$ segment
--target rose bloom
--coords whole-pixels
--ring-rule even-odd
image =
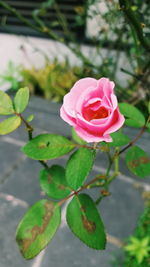
[[[121,128],[125,120],[123,115],[120,112],[118,106],[118,102],[114,92],[114,88],[115,84],[107,78],[102,78],[98,80],[91,78],[83,78],[76,82],[72,88],[69,93],[64,96],[63,104],[60,111],[60,115],[62,119],[75,128],[76,134],[88,143],[93,142],[98,142],[102,141],[109,142],[113,142],[110,134],[116,131]]]

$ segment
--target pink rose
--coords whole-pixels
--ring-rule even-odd
[[[101,142],[99,141],[111,142],[112,140],[110,134],[116,131],[121,128],[124,122],[124,116],[120,112],[118,106],[118,102],[116,97],[114,93],[114,83],[107,78],[102,78],[98,80],[91,78],[83,78],[76,82],[68,94],[65,94],[63,104],[61,108],[60,113],[61,118],[69,124],[74,127],[77,133],[81,138],[87,142]]]

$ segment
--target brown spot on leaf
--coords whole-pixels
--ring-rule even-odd
[[[39,144],[39,148],[42,149],[47,147],[48,146],[44,143],[40,143],[42,144]]]
[[[52,177],[49,173],[48,175],[48,182],[50,185],[53,181]]]
[[[65,186],[61,184],[61,185],[58,186],[58,189],[63,190],[67,189],[66,188]]]
[[[86,232],[93,234],[91,233],[95,232],[96,228],[96,226],[95,222],[91,221],[86,218],[86,216],[82,215],[82,220],[84,228],[88,231]]]
[[[41,143],[39,144],[39,148],[42,149],[48,147],[49,147],[50,143],[49,141],[46,143]]]
[[[35,241],[38,236],[39,235],[43,233],[48,225],[51,218],[53,214],[54,205],[53,204],[51,201],[47,201],[45,204],[45,214],[43,218],[43,222],[41,226],[36,225],[30,230],[31,234],[31,236],[32,237],[21,240],[18,240],[18,241],[22,248],[21,247],[21,251],[23,252],[23,254],[27,251],[31,244]]]
[[[144,157],[141,157],[137,159],[133,160],[129,162],[129,166],[132,168],[136,168],[137,167],[141,164],[145,164],[150,163],[150,159],[146,157],[142,156]]]

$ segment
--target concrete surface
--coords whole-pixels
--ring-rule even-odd
[[[41,168],[38,162],[28,159],[21,153],[20,149],[24,144],[27,139],[27,133],[22,125],[18,130],[6,136],[0,137],[0,230],[0,267],[59,267],[74,266],[91,267],[93,266],[110,267],[113,259],[114,255],[119,254],[121,258],[120,243],[123,241],[132,233],[136,225],[138,218],[142,212],[144,207],[141,195],[144,190],[150,190],[150,177],[143,179],[137,178],[126,169],[122,156],[121,163],[122,174],[111,184],[111,196],[103,200],[99,207],[108,235],[108,243],[105,251],[96,251],[87,247],[76,238],[73,235],[66,224],[65,217],[65,206],[62,210],[63,221],[60,228],[47,248],[38,256],[34,260],[26,261],[20,255],[15,239],[15,230],[17,225],[29,206],[33,204],[38,200],[44,197],[43,193],[40,188],[38,180],[38,173]],[[60,105],[52,103],[36,97],[31,98],[29,107],[25,113],[25,117],[30,114],[35,114],[35,118],[32,123],[35,128],[35,134],[47,131],[67,136],[71,135],[70,127],[58,117]],[[90,176],[91,177],[97,173],[101,173],[105,171],[105,167],[103,154],[100,153],[95,163],[94,168]],[[149,135],[146,132],[138,143],[150,153],[150,148],[148,144]],[[67,155],[57,160],[51,160],[50,164],[56,163],[65,166],[67,158]],[[125,131],[133,138],[138,130],[130,129],[126,128]],[[91,196],[95,199],[98,193],[94,188],[91,192]]]

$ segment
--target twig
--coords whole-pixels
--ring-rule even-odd
[[[20,114],[16,113],[16,115],[20,117],[22,121],[25,125],[28,132],[28,137],[30,142],[33,138],[33,135],[32,134],[34,130],[32,126],[26,121],[22,115],[23,114]],[[44,168],[48,169],[49,167],[46,162],[42,160],[38,160],[40,164],[44,166]]]
[[[121,11],[122,9],[128,19],[129,23],[133,26],[136,32],[138,38],[141,44],[146,50],[150,51],[150,44],[147,39],[146,39],[144,35],[142,26],[137,17],[135,13],[132,9],[131,7],[132,5],[130,1],[128,0],[119,0]]]
[[[135,138],[131,141],[130,141],[128,145],[124,147],[124,148],[114,155],[114,159],[117,155],[117,157],[125,151],[130,147],[136,143],[138,139],[142,136],[145,131],[147,127],[146,124],[150,122],[150,114],[149,116],[146,123],[145,124],[141,129]]]
[[[28,132],[29,140],[32,140],[33,136],[32,135],[34,129],[32,127],[23,117],[21,114],[15,114],[19,116],[25,125]]]
[[[84,190],[88,188],[90,185],[94,183],[100,179],[104,178],[104,175],[97,175],[96,177],[86,184],[76,191],[74,191],[68,196],[61,200],[58,204],[60,206],[67,200],[75,195],[79,195],[77,194]]]
[[[39,32],[47,34],[50,38],[54,39],[54,40],[66,45],[73,53],[83,61],[85,65],[90,66],[94,68],[99,70],[99,68],[97,66],[93,65],[93,63],[85,56],[84,55],[79,48],[79,47],[76,43],[76,46],[68,42],[68,40],[61,37],[45,25],[43,21],[43,27],[41,27],[41,24],[39,25],[40,27],[38,27],[35,25],[31,23],[19,12],[14,8],[3,1],[0,1],[0,6],[2,6],[10,12],[14,14],[18,19],[28,26]],[[32,18],[35,20],[35,17]],[[37,20],[36,21],[37,23]]]
[[[137,75],[123,68],[120,68],[121,71],[129,75],[130,75],[138,80],[141,80],[139,76],[140,75]]]
[[[0,1],[0,5],[2,6],[10,12],[14,14],[18,19],[30,27],[37,31],[41,31],[40,28],[31,23],[30,23],[29,19],[28,21],[24,16],[22,16],[20,12],[19,12],[14,8],[9,5],[3,1]]]

